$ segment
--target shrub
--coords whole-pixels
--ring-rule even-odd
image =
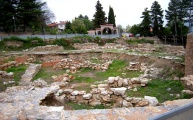
[[[52,43],[59,46],[63,46],[64,49],[74,49],[72,46],[72,42],[69,40],[63,39],[65,38],[59,38],[61,39],[57,39]]]

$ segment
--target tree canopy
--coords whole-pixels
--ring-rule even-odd
[[[161,31],[163,30],[163,11],[160,5],[157,1],[154,1],[151,7],[150,14],[151,12],[151,18],[153,30],[153,34],[156,35],[161,35]]]
[[[114,15],[114,11],[112,7],[110,5],[109,7],[109,11],[108,18],[108,22],[109,24],[113,24],[114,28],[116,26],[115,19],[116,16]]]
[[[141,31],[142,31],[141,34],[145,36],[149,36],[151,33],[150,32],[151,18],[149,13],[151,12],[147,9],[149,8],[145,8],[144,12],[142,13],[142,17],[140,18],[144,18],[143,19],[140,25]]]
[[[94,28],[99,28],[101,24],[105,24],[106,23],[106,19],[107,19],[105,16],[105,11],[104,13],[103,8],[99,0],[98,0],[96,5],[95,8],[96,6],[96,11],[93,17],[94,17],[93,22],[93,23]]]
[[[45,23],[49,21],[48,19],[52,18],[55,16],[51,12],[46,5],[46,2],[41,2],[41,0],[0,0],[0,11],[4,11],[2,12],[0,12],[0,28],[1,26],[4,31],[12,31],[14,30],[14,26],[17,27],[18,30],[21,30],[25,32],[28,29],[35,29],[42,28],[43,25],[45,25]],[[14,25],[15,24],[17,25]]]

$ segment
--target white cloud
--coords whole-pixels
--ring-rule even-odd
[[[100,0],[100,2],[102,5],[104,12],[105,10],[106,16],[108,16],[109,6],[113,7],[115,15],[116,15],[116,24],[119,24],[125,27],[129,24],[129,25],[138,24],[140,23],[142,19],[140,18],[144,9],[144,8],[148,7],[150,9],[152,5],[152,3],[156,0]],[[81,14],[83,15],[87,15],[90,19],[93,19],[93,16],[96,11],[95,8],[97,1],[98,0],[43,0],[47,2],[49,8],[54,12],[56,17],[56,21],[61,21],[61,20],[65,21],[66,20],[70,20],[70,21]],[[157,0],[160,5],[161,5],[162,9],[163,10],[167,9],[169,1],[171,0]]]

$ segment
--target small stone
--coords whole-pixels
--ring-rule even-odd
[[[136,92],[138,91],[137,88],[134,88],[133,91]]]
[[[75,96],[79,95],[79,91],[76,90],[72,92],[71,95]]]
[[[125,100],[123,100],[123,105],[121,106],[126,107],[133,107],[133,105],[129,102]]]
[[[149,105],[153,106],[157,106],[159,102],[158,101],[156,97],[146,96],[144,98],[149,101]]]
[[[167,88],[167,91],[171,91],[171,88]]]
[[[87,94],[83,95],[83,99],[87,100],[91,99],[92,95],[93,94],[88,93],[90,94]]]

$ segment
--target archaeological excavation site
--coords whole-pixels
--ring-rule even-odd
[[[0,105],[0,119],[3,120],[109,120],[145,120],[169,112],[187,104],[193,102],[193,67],[192,58],[193,46],[191,45],[193,36],[191,33],[187,39],[186,47],[182,46],[175,46],[162,43],[158,38],[135,38],[138,40],[131,40],[123,38],[105,39],[88,37],[88,36],[63,39],[54,39],[42,40],[38,38],[34,38],[27,40],[12,38],[0,41]]]

